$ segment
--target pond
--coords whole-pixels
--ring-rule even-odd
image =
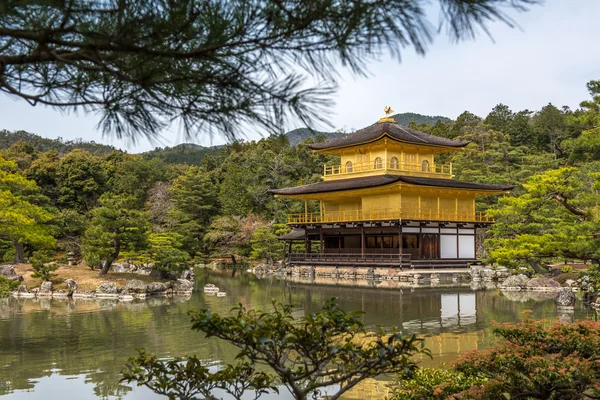
[[[406,333],[424,334],[435,359],[422,359],[421,365],[435,365],[453,361],[463,352],[484,347],[493,339],[490,326],[493,321],[504,322],[518,321],[523,310],[532,310],[534,318],[556,318],[558,314],[553,300],[530,300],[511,301],[498,290],[474,290],[468,285],[447,285],[389,289],[332,285],[317,285],[307,282],[282,280],[272,276],[261,278],[248,274],[232,276],[232,271],[197,271],[196,290],[190,299],[174,299],[152,298],[146,301],[123,303],[114,302],[41,300],[6,298],[0,300],[0,399],[59,399],[70,398],[85,399],[108,398],[138,399],[161,398],[142,388],[130,387],[118,382],[126,358],[135,354],[135,348],[143,347],[162,357],[195,354],[209,362],[231,361],[236,349],[217,339],[204,339],[202,334],[191,331],[188,311],[210,307],[214,312],[225,313],[234,305],[241,303],[250,308],[268,309],[272,299],[290,301],[297,306],[298,312],[317,310],[325,300],[335,296],[346,311],[363,310],[366,325],[398,326]],[[381,398],[384,385],[369,383],[344,398]],[[206,296],[201,288],[210,281],[227,293],[226,297]],[[596,318],[595,312],[578,304],[570,319]]]

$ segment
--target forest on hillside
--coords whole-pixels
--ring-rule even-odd
[[[59,259],[69,252],[75,252],[89,264],[107,271],[111,263],[119,259],[152,263],[165,272],[177,270],[181,266],[211,257],[263,260],[277,259],[282,253],[275,237],[287,231],[285,224],[287,213],[302,212],[304,205],[297,201],[273,198],[269,189],[319,182],[325,164],[338,163],[334,158],[314,153],[305,145],[313,140],[326,140],[321,135],[292,146],[286,135],[275,135],[256,141],[241,141],[224,146],[216,151],[206,151],[199,162],[191,158],[196,148],[190,147],[187,161],[176,162],[158,153],[135,155],[104,147],[81,148],[68,143],[58,148],[22,133],[23,138],[0,151],[0,216],[4,222],[0,228],[0,257],[7,262],[22,262],[33,259]],[[587,83],[590,96],[575,110],[548,104],[537,110],[514,110],[500,103],[484,117],[465,111],[454,120],[437,119],[434,124],[409,122],[413,128],[435,135],[472,142],[465,151],[444,155],[442,162],[452,162],[457,180],[516,185],[511,196],[482,198],[476,206],[499,220],[486,234],[481,256],[490,261],[513,267],[527,266],[543,272],[545,263],[566,259],[590,260],[597,264],[600,259],[600,208],[600,80]]]

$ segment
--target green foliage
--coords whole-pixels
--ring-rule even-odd
[[[203,238],[210,220],[218,211],[218,204],[216,194],[217,190],[208,173],[200,168],[193,166],[187,169],[184,173],[175,179],[170,190],[172,206],[167,215],[172,222],[175,231],[180,234],[186,249],[193,257],[204,249]]]
[[[140,250],[146,247],[149,230],[148,214],[135,208],[136,199],[131,196],[110,194],[108,193],[101,196],[99,200],[99,207],[92,210],[92,217],[89,228],[86,230],[83,242],[83,254],[87,264],[91,267],[102,265],[101,274],[106,274],[110,268],[111,264],[117,259],[122,250]]]
[[[454,398],[452,395],[469,389],[474,386],[479,386],[485,383],[486,379],[476,375],[472,376],[454,370],[441,368],[419,368],[409,374],[405,373],[399,373],[393,384],[390,385],[391,391],[390,400],[412,400],[435,399],[443,399]]]
[[[393,386],[393,399],[471,399],[486,400],[509,399],[595,399],[600,395],[600,366],[597,361],[600,354],[600,322],[587,320],[570,323],[562,323],[558,321],[535,321],[526,316],[524,320],[517,324],[496,325],[493,330],[495,334],[501,338],[486,349],[473,351],[462,356],[450,370],[430,369],[418,370],[408,380],[396,382]],[[402,374],[400,379],[407,379]]]
[[[150,258],[154,264],[155,268],[166,274],[171,273],[178,273],[189,268],[190,256],[188,252],[184,251],[182,241],[183,237],[176,233],[166,232],[164,233],[153,233],[149,235],[149,252]]]
[[[251,248],[250,259],[262,259],[270,263],[280,258],[282,252],[281,245],[277,239],[280,236],[290,231],[289,228],[284,224],[274,224],[272,225],[265,225],[257,227],[252,234],[251,241]]]
[[[72,208],[80,212],[86,212],[95,207],[100,196],[105,191],[108,178],[105,162],[100,157],[94,156],[85,151],[80,150],[76,150],[69,153],[60,159],[56,172],[56,179],[59,190],[59,204],[64,207]]]
[[[8,279],[2,276],[0,276],[0,298],[3,297],[7,296],[9,292],[16,290],[19,286],[20,282],[13,280]]]
[[[423,348],[423,341],[414,337],[404,337],[394,329],[388,331],[378,328],[374,331],[366,331],[359,313],[347,313],[339,308],[334,299],[326,303],[320,311],[300,318],[294,317],[293,306],[273,303],[273,310],[266,312],[246,309],[241,305],[233,309],[233,315],[226,317],[203,310],[193,315],[193,330],[203,331],[207,337],[215,337],[225,340],[239,349],[237,366],[225,366],[224,371],[238,370],[239,377],[226,374],[235,379],[227,385],[240,387],[246,376],[255,377],[257,367],[268,370],[258,379],[259,387],[248,384],[243,389],[268,391],[270,386],[284,385],[297,400],[323,396],[326,387],[330,398],[337,398],[363,380],[383,374],[414,371],[416,364],[409,358],[418,354],[429,355],[429,351]],[[194,357],[187,357],[187,362],[158,361],[142,351],[137,358],[130,358],[124,380],[146,386],[158,393],[168,390],[172,398],[188,398],[189,388],[194,388],[200,394],[213,387],[216,378]]]
[[[256,1],[207,1],[198,5],[185,1],[141,0],[135,2],[95,3],[88,7],[69,7],[61,2],[30,2],[12,1],[2,5],[0,24],[3,28],[0,40],[1,90],[16,98],[65,110],[80,110],[101,115],[100,126],[107,132],[132,138],[139,136],[153,137],[173,123],[180,125],[189,136],[197,132],[217,133],[230,139],[245,134],[244,128],[251,125],[276,134],[289,119],[298,118],[305,122],[322,121],[322,111],[331,105],[330,96],[334,91],[340,64],[357,75],[365,74],[368,63],[386,53],[398,58],[406,46],[424,54],[435,32],[428,18],[427,4],[417,0],[374,1],[365,3],[346,0],[303,2],[285,0],[276,3]],[[533,2],[526,0],[492,2],[485,0],[439,1],[445,29],[454,40],[474,37],[479,28],[487,31],[487,24],[498,20],[512,26],[512,20],[506,13],[505,8],[523,10]],[[307,86],[313,76],[319,84]]]
[[[246,362],[240,362],[234,365],[228,365],[214,372],[194,356],[164,361],[151,354],[147,354],[144,350],[140,350],[137,358],[130,358],[127,364],[128,370],[123,373],[123,380],[129,383],[136,382],[140,385],[144,385],[157,394],[167,396],[171,399],[197,399],[199,395],[206,399],[214,399],[215,390],[222,390],[236,399],[240,399],[245,392],[249,390],[256,391],[257,396],[270,392],[278,393],[278,388],[274,385],[273,378],[264,372],[256,371],[253,365]]]
[[[505,197],[500,200],[498,209],[488,212],[498,220],[490,232],[490,239],[486,242],[491,260],[507,266],[515,267],[534,262],[551,260],[558,257],[563,258],[589,259],[596,260],[600,257],[600,241],[595,233],[600,227],[597,205],[600,200],[597,190],[600,180],[600,163],[590,163],[583,168],[567,167],[548,171],[531,177],[524,186],[526,192],[518,197]]]
[[[19,173],[15,162],[8,161],[0,157],[0,222],[0,235],[14,242],[26,243],[38,248],[53,247],[55,242],[52,236],[52,231],[47,223],[52,219],[52,215],[45,209],[29,201],[28,197],[36,192],[37,186],[34,181],[29,180]]]
[[[33,255],[30,260],[34,272],[32,275],[33,277],[40,278],[44,281],[50,281],[52,277],[52,272],[59,268],[58,264],[49,265],[52,260],[52,256],[48,251],[44,251],[40,250],[33,253]]]
[[[561,267],[561,273],[565,274],[568,273],[572,273],[574,271],[573,267],[569,265],[564,265],[566,266]]]

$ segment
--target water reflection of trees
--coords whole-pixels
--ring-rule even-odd
[[[198,273],[197,288],[208,282],[214,283],[229,294],[223,298],[209,297],[198,291],[188,300],[153,298],[146,302],[119,303],[112,302],[0,299],[0,395],[16,390],[33,388],[35,379],[56,374],[63,376],[84,375],[87,382],[94,386],[94,392],[98,397],[123,396],[131,389],[119,383],[121,369],[126,358],[134,354],[134,348],[143,347],[162,357],[177,356],[194,353],[208,360],[231,361],[236,353],[234,348],[219,340],[205,339],[201,334],[191,331],[188,311],[209,307],[215,312],[226,313],[237,303],[253,308],[268,309],[272,300],[289,301],[297,305],[297,312],[316,311],[324,301],[336,296],[345,310],[363,310],[366,325],[399,326],[408,333],[422,333],[428,336],[428,344],[436,356],[434,362],[449,361],[460,352],[480,345],[492,338],[488,327],[491,321],[516,321],[523,310],[533,309],[536,317],[554,317],[556,310],[553,302],[512,302],[496,291],[473,291],[468,287],[425,287],[412,289],[351,288],[302,284],[273,278],[259,279],[253,275],[241,274],[232,279],[230,270],[223,273]]]

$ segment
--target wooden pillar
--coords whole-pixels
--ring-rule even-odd
[[[309,253],[309,246],[308,235],[306,229],[305,230],[305,253]]]
[[[320,210],[320,218],[322,222],[323,220],[323,200],[320,200],[319,204]]]
[[[305,200],[305,222],[308,223],[308,200]]]
[[[365,237],[364,226],[361,226],[361,255],[364,259],[365,253]]]
[[[323,254],[324,252],[324,238],[323,236],[322,227],[319,228],[320,242],[320,254]]]

